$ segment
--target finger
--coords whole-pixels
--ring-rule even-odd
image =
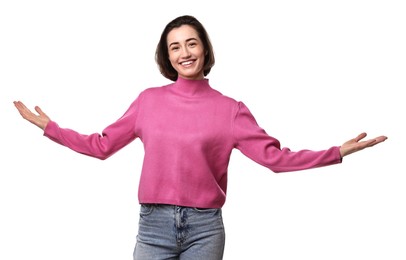
[[[385,141],[387,138],[386,136],[378,136],[380,137],[376,137],[374,140],[374,144],[373,142],[372,146]]]
[[[14,103],[16,107],[20,113],[21,114],[33,113],[21,102],[19,101]]]
[[[24,114],[25,116],[27,110],[28,110],[22,102],[18,101],[17,101],[15,102],[14,103],[14,104],[20,114],[24,117]]]
[[[35,106],[35,110],[38,114],[42,115],[46,115],[45,114],[41,109],[39,106]]]
[[[382,141],[384,141],[389,138],[386,136],[380,136],[376,138],[375,139]]]
[[[15,107],[19,110],[23,109],[25,107],[23,103],[20,101],[14,101],[14,103]]]
[[[23,102],[19,101],[17,103],[20,108],[27,109],[27,108]]]
[[[22,103],[23,102],[17,101],[19,102],[14,102],[15,105],[18,110],[18,111],[23,118],[28,120],[31,121],[37,116]]]
[[[370,147],[376,144],[377,142],[377,140],[375,139],[369,139],[371,140],[364,141],[363,144],[364,147]]]
[[[367,136],[368,135],[364,132],[360,134],[355,138],[355,141],[358,142]]]

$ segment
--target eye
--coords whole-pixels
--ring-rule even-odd
[[[179,46],[174,46],[170,48],[171,51],[175,51],[179,50]]]
[[[189,47],[194,47],[198,44],[195,42],[190,42],[189,45]]]

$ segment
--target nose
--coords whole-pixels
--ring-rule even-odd
[[[185,48],[182,48],[182,52],[181,54],[182,58],[186,58],[190,57],[190,52],[188,48],[187,47],[183,47]]]

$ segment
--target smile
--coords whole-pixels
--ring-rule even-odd
[[[184,62],[179,63],[183,66],[191,65],[194,61],[186,61]]]

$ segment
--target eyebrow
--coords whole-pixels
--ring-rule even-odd
[[[191,40],[196,40],[198,39],[191,37],[193,38],[190,38],[186,39],[186,42],[193,41]],[[179,42],[173,42],[171,43],[170,43],[168,47],[173,46],[171,45],[179,44]]]

